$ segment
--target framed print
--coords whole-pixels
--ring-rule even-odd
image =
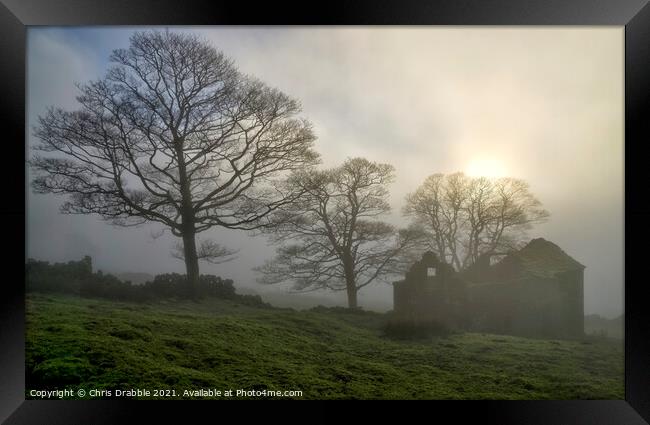
[[[5,179],[6,267],[15,272],[6,280],[2,312],[2,366],[0,418],[8,424],[57,423],[190,422],[214,413],[242,414],[240,401],[265,402],[265,414],[287,415],[276,401],[417,400],[416,410],[502,424],[643,424],[650,420],[650,336],[642,271],[649,210],[642,150],[649,133],[647,123],[650,8],[644,1],[384,2],[327,3],[316,14],[282,5],[251,6],[235,3],[4,1],[0,4],[2,111],[8,160],[2,170]],[[386,405],[373,404],[369,410],[382,415]],[[318,415],[343,415],[327,406]]]

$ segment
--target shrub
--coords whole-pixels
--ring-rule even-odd
[[[321,313],[344,314],[357,314],[364,315],[368,313],[368,312],[364,310],[360,307],[355,308],[351,308],[338,306],[327,307],[322,305],[320,305],[311,308],[310,311]]]
[[[82,260],[77,262],[73,261],[66,263],[56,263],[51,265],[47,262],[28,259],[25,266],[26,280],[27,290],[46,292],[66,292],[79,293],[81,286],[92,280],[92,264],[90,256],[85,256]]]
[[[149,281],[142,285],[134,285],[129,281],[124,282],[110,274],[105,274],[100,270],[93,274],[91,257],[87,256],[82,260],[77,262],[59,263],[51,264],[47,262],[29,259],[25,265],[27,291],[71,293],[85,297],[96,297],[122,301],[133,301],[140,302],[157,299],[174,298],[187,298],[189,294],[189,287],[185,275],[174,273],[161,274],[154,277],[153,281]],[[260,307],[271,307],[263,301],[259,295],[241,295],[236,293],[233,281],[212,275],[200,275],[197,291],[198,297],[211,297],[232,300],[245,305]]]

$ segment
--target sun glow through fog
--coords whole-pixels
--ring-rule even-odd
[[[473,177],[477,177],[498,178],[507,176],[507,171],[503,163],[497,159],[493,158],[482,157],[480,158],[475,158],[466,166],[466,174]]]

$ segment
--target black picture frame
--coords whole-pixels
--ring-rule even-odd
[[[444,418],[451,413],[455,423],[478,417],[481,423],[520,424],[644,424],[650,421],[650,320],[646,307],[645,251],[641,248],[649,237],[650,203],[646,187],[644,142],[650,140],[650,122],[643,114],[650,102],[650,6],[646,0],[449,0],[428,2],[416,0],[386,1],[386,0],[331,1],[323,4],[262,2],[252,7],[252,3],[223,1],[0,0],[0,119],[2,122],[3,164],[0,168],[4,202],[0,203],[5,241],[4,270],[10,269],[13,272],[4,280],[0,297],[0,419],[9,424],[197,423],[201,414],[213,419],[226,409],[247,419],[251,410],[259,411],[267,416],[278,415],[288,418],[293,415],[293,406],[273,403],[260,409],[248,409],[236,403],[214,405],[212,402],[25,401],[24,331],[26,27],[34,25],[625,25],[625,401],[467,401],[410,404],[408,407],[375,404],[363,406],[364,415],[415,409],[432,418]],[[328,406],[327,409],[317,408],[301,419],[341,419],[341,412]]]

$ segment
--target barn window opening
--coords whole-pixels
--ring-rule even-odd
[[[434,267],[428,267],[427,270],[427,276],[429,277],[436,276],[436,268]]]

